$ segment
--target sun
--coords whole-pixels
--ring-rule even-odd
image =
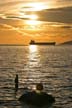
[[[34,15],[29,15],[29,19],[34,20],[35,20],[39,17],[38,16],[33,14]]]
[[[41,2],[29,2],[31,3],[27,3],[25,8],[24,6],[21,11],[20,16],[21,18],[25,18],[29,20],[38,20],[39,18],[38,13],[36,12],[43,10],[47,8],[45,4]]]
[[[28,6],[32,8],[31,9],[30,11],[39,11],[47,8],[46,7],[43,3],[39,2],[41,3],[37,2],[32,2],[34,3],[29,3]]]
[[[27,20],[26,23],[27,25],[32,26],[40,25],[41,22],[34,20]]]

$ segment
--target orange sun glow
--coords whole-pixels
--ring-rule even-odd
[[[29,3],[28,6],[32,8],[30,9],[33,11],[39,11],[45,9],[46,9],[46,7],[43,3],[35,2],[33,3]]]

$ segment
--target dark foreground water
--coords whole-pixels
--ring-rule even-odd
[[[48,93],[52,94],[55,97],[56,101],[54,105],[53,104],[53,108],[72,108],[72,46],[0,46],[0,102],[3,102],[0,104],[0,108],[38,108],[36,107],[25,105],[23,105],[19,102],[18,101],[19,96],[23,93],[25,87],[33,88],[35,87],[36,83],[41,82],[44,84],[44,90]],[[15,75],[18,74],[19,76],[19,89],[17,94],[15,94],[14,87],[14,83]]]

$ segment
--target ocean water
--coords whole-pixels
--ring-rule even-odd
[[[18,100],[18,99],[22,94],[24,92],[24,88],[28,87],[29,88],[34,88],[36,84],[36,83],[41,82],[44,84],[44,91],[45,91],[50,94],[52,94],[55,98],[56,101],[52,108],[72,108],[72,47],[71,45],[69,46],[0,46],[0,99],[1,105],[0,103],[0,108],[37,108],[37,107],[25,105],[22,105]],[[15,88],[14,90],[15,84],[14,86],[15,75],[18,74],[19,78],[19,89],[17,93],[16,95],[15,93]]]

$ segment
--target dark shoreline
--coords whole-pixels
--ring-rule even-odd
[[[28,46],[23,44],[22,45],[18,44],[17,44],[0,44],[0,46]]]

